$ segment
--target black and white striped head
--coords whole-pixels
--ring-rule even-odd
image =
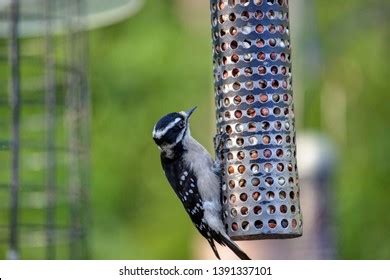
[[[163,150],[172,148],[182,141],[186,135],[189,135],[189,119],[192,113],[195,111],[196,107],[195,107],[187,111],[176,112],[168,114],[160,119],[156,124],[153,130],[153,138],[156,144]]]

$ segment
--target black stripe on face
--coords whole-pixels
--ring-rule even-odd
[[[183,138],[187,131],[187,126],[181,127],[180,128],[179,124],[176,124],[176,125],[166,131],[166,133],[160,136],[162,137],[158,138],[154,138],[154,140],[156,143],[156,144],[160,146],[165,145],[171,145],[180,142]],[[184,132],[180,139],[178,139],[178,138],[183,131],[184,129]]]
[[[184,137],[187,132],[188,120],[184,114],[180,113],[170,113],[159,120],[155,126],[153,136],[155,143],[161,147],[165,145],[173,145],[181,141]]]

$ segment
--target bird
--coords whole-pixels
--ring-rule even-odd
[[[166,177],[169,183],[180,200],[195,227],[208,242],[217,258],[221,259],[215,244],[215,242],[223,246],[228,246],[241,260],[250,260],[247,254],[226,234],[222,219],[221,186],[221,159],[213,160],[211,156],[203,146],[191,136],[189,121],[191,116],[197,107],[194,107],[187,111],[173,112],[162,117],[155,125],[152,133],[153,139],[160,151],[161,164]],[[216,137],[217,141],[222,141],[223,137]]]

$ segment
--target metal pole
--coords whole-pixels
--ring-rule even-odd
[[[69,1],[68,8],[69,16],[68,53],[67,64],[72,65],[73,71],[68,72],[67,112],[67,117],[69,133],[69,159],[70,163],[69,170],[69,188],[70,210],[70,246],[69,250],[71,259],[76,259],[80,258],[82,249],[79,242],[82,229],[82,209],[80,201],[82,184],[81,179],[80,155],[83,151],[80,141],[80,88],[81,81],[77,51],[78,53],[79,28],[78,24],[79,4],[78,0]]]
[[[47,242],[46,253],[47,259],[55,259],[56,254],[55,241],[55,216],[56,194],[56,153],[55,146],[56,98],[56,82],[54,49],[52,33],[51,15],[53,0],[46,0],[45,3],[46,30],[45,41],[45,46],[46,50],[45,55],[45,105],[46,109],[47,157],[46,159],[47,163],[46,188],[47,192],[46,241]]]
[[[83,258],[89,258],[89,245],[87,237],[88,235],[88,228],[91,218],[89,210],[90,204],[89,204],[90,164],[90,149],[89,151],[90,143],[90,96],[88,78],[88,55],[89,51],[88,38],[85,29],[83,28],[84,31],[81,31],[79,41],[80,41],[79,52],[79,66],[81,77],[80,94],[82,115],[81,122],[81,129],[80,133],[82,145],[81,165],[82,169],[81,178],[81,193],[80,202],[82,209],[82,224],[83,226],[81,238],[81,246],[82,250],[81,253]],[[79,2],[79,12],[80,16],[86,12],[87,6],[87,2],[78,0]],[[85,21],[78,24],[84,27],[85,23]]]
[[[20,95],[20,62],[19,58],[20,54],[20,49],[18,36],[19,26],[19,0],[12,0],[10,8],[10,40],[9,44],[10,64],[11,75],[10,92],[10,104],[12,113],[11,142],[11,159],[12,163],[11,178],[10,217],[9,246],[8,259],[17,259],[18,257],[19,242],[18,237],[18,213],[20,178],[19,174],[20,156]]]

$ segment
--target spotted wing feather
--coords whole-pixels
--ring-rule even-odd
[[[202,199],[198,191],[197,185],[197,181],[192,170],[188,166],[184,166],[183,162],[179,160],[170,160],[162,157],[161,162],[166,176],[170,184],[178,197],[182,203],[186,211],[195,225],[202,234],[203,235],[205,234],[202,230],[205,225],[202,220],[204,216],[204,213]]]

